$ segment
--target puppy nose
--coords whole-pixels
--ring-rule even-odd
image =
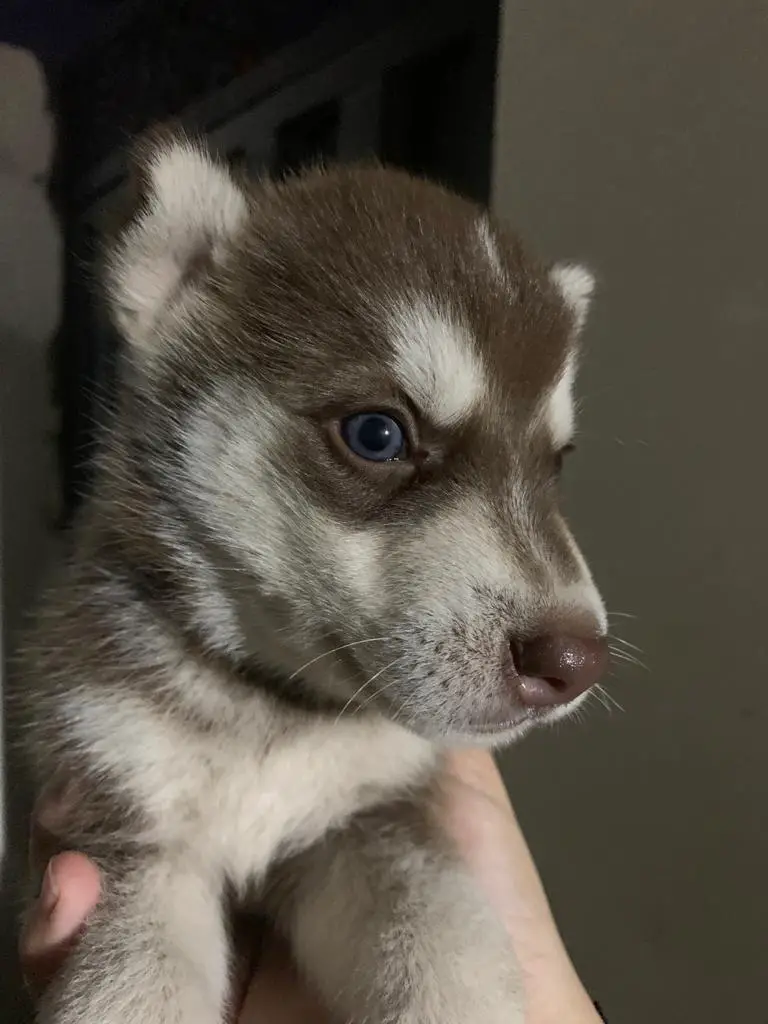
[[[590,638],[560,635],[547,635],[524,642],[511,644],[516,669],[520,676],[518,685],[522,702],[531,707],[550,707],[568,703],[583,693],[598,681],[606,666],[608,658],[608,645],[605,638],[596,637]]]

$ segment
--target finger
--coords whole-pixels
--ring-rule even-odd
[[[446,773],[448,777],[484,794],[504,810],[512,810],[508,793],[492,755],[486,750],[469,748],[448,752],[445,761]]]
[[[82,854],[68,852],[60,854],[51,860],[46,871],[40,896],[24,924],[20,944],[20,958],[25,977],[32,986],[39,987],[47,982],[65,959],[67,953],[78,936],[89,914],[98,902],[100,887],[98,868]]]

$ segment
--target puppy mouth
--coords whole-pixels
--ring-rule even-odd
[[[606,646],[603,637],[577,638],[546,637],[534,643],[521,655],[506,647],[499,662],[497,681],[491,685],[487,675],[483,684],[478,680],[476,702],[468,701],[466,679],[454,677],[456,665],[434,664],[426,674],[426,681],[433,679],[431,701],[429,687],[420,701],[418,691],[413,693],[403,673],[403,654],[378,664],[377,658],[370,665],[355,644],[341,649],[340,654],[351,670],[351,677],[364,681],[348,702],[349,708],[376,710],[413,731],[438,740],[453,737],[476,738],[485,742],[503,742],[540,725],[550,724],[566,717],[580,704],[604,667]],[[441,692],[444,698],[435,712],[430,710],[436,692]],[[420,674],[424,678],[425,668],[422,664]],[[387,671],[396,664],[394,674]],[[524,671],[534,666],[534,673]]]
[[[542,725],[556,721],[571,712],[573,705],[565,705],[553,708],[529,707],[520,707],[519,712],[506,718],[502,717],[491,720],[482,721],[470,720],[466,725],[466,731],[468,735],[476,735],[488,738],[507,735],[519,731],[526,731],[533,726]]]
[[[553,721],[567,714],[568,706],[552,708],[526,706],[515,692],[506,687],[503,680],[486,710],[479,708],[469,712],[459,705],[443,719],[415,703],[407,716],[403,715],[401,701],[392,698],[393,680],[381,682],[380,670],[366,675],[353,653],[349,651],[349,659],[366,679],[376,679],[373,688],[361,689],[350,708],[376,710],[407,728],[437,741],[454,738],[476,738],[484,742],[500,741],[513,738],[537,725]]]

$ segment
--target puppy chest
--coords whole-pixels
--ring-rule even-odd
[[[155,791],[157,822],[166,821],[169,831],[182,830],[180,838],[213,865],[218,865],[235,885],[242,885],[262,875],[278,853],[303,848],[357,811],[386,800],[425,776],[434,760],[430,747],[416,737],[375,730],[350,731],[345,735],[334,735],[332,730],[317,729],[271,745],[261,754],[238,743],[212,745],[178,762],[176,783],[166,795]]]

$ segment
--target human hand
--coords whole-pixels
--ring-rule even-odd
[[[599,1018],[568,957],[551,914],[544,891],[500,777],[490,755],[481,751],[461,751],[450,755],[434,803],[436,814],[507,927],[522,971],[526,1003],[526,1018],[529,1024],[598,1024]],[[97,867],[80,853],[66,852],[50,857],[41,894],[24,928],[21,943],[22,967],[32,988],[40,988],[53,975],[75,943],[99,897],[100,880]],[[247,944],[240,943],[236,1024],[335,1024],[297,973],[285,946],[277,936],[269,936],[256,963]],[[44,862],[48,852],[47,836],[55,832],[56,805],[48,802],[37,815],[32,855]]]

